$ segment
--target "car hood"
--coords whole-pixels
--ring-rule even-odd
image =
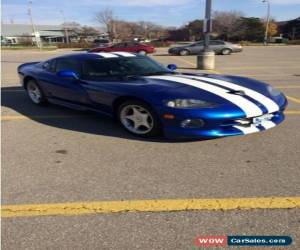
[[[160,84],[164,86],[161,91],[157,92],[156,99],[168,99],[181,98],[200,99],[204,101],[211,102],[221,106],[223,105],[234,106],[244,111],[248,117],[252,117],[261,115],[267,113],[277,112],[280,108],[281,105],[284,105],[285,99],[282,94],[275,97],[271,95],[268,89],[268,84],[252,79],[243,77],[211,74],[179,74],[177,75],[171,75],[153,76],[147,77],[148,85],[153,86]]]
[[[211,93],[206,90],[197,86],[192,86],[186,83],[185,83],[183,79],[189,79],[198,81],[200,86],[202,81],[206,83],[205,87],[206,86],[211,85],[230,90],[230,87],[236,87],[240,86],[241,90],[245,88],[255,91],[259,92],[266,96],[271,97],[267,88],[269,85],[265,83],[252,79],[244,77],[236,76],[225,75],[207,74],[203,74],[181,73],[183,74],[168,75],[154,76],[144,77],[143,81],[139,82],[144,88],[156,90],[160,92],[165,92],[170,93],[170,91],[179,94],[184,89],[191,92],[187,95],[194,95],[194,93],[201,94],[207,93]],[[210,82],[215,80],[222,82],[218,84]],[[230,86],[231,83],[237,86]],[[172,78],[167,78],[170,76]]]

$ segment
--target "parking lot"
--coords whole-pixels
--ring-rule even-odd
[[[192,249],[196,249],[194,241],[198,235],[290,235],[295,242],[289,249],[300,249],[300,209],[293,208],[300,194],[300,46],[245,47],[242,53],[216,57],[216,74],[232,74],[255,78],[270,83],[285,93],[290,101],[286,114],[286,121],[279,126],[267,131],[250,135],[202,141],[191,141],[145,140],[130,135],[108,118],[88,113],[79,112],[56,106],[38,107],[33,105],[20,87],[16,69],[23,62],[38,61],[72,51],[68,50],[42,52],[36,51],[2,51],[2,204],[6,206],[17,205],[21,207],[18,212],[11,212],[9,217],[2,219],[2,249]],[[152,57],[166,65],[170,63],[178,64],[179,71],[195,71],[196,56],[168,56],[165,49],[160,49]],[[207,203],[216,199],[225,199],[211,210],[205,209],[205,204],[197,209],[190,209],[179,204],[182,200],[193,203],[193,199],[208,199]],[[82,205],[76,212],[76,205],[108,201],[106,211],[96,210],[86,213]],[[171,211],[143,209],[145,200],[170,205]],[[121,204],[109,201],[133,201],[140,201],[139,210],[135,207],[124,209],[119,213],[113,213]],[[253,198],[250,205],[227,210],[229,203],[242,198]],[[46,209],[58,203],[62,204],[56,213],[48,214]],[[260,201],[263,197],[276,198],[261,209]],[[37,216],[25,216],[31,214],[37,210]],[[24,210],[24,205],[28,205],[30,209]]]

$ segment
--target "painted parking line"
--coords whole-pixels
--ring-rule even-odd
[[[300,110],[288,110],[283,113],[286,115],[300,115]]]
[[[282,89],[298,89],[299,88],[300,90],[300,86],[294,85],[279,86],[273,85],[275,88]]]
[[[285,67],[283,65],[271,66],[272,65],[266,66],[242,66],[226,67],[225,67],[221,69],[225,71],[232,70],[247,70],[251,69],[252,70],[269,69],[281,69],[279,70],[286,69],[299,69],[299,65],[298,67],[296,63],[296,65],[289,65]]]
[[[197,65],[196,64],[184,59],[183,58],[174,56],[175,57],[171,57],[178,61],[182,62],[186,64],[188,64],[196,68]]]
[[[293,97],[289,96],[286,96],[288,100],[298,104],[300,104],[300,99],[298,98]]]
[[[184,59],[180,57],[175,57],[175,56],[171,58],[175,58],[175,60],[177,60],[189,65],[193,66],[196,70],[197,69],[197,65],[196,64]],[[214,70],[205,70],[208,71],[209,73],[220,74],[221,74],[221,72]]]
[[[7,218],[10,217],[45,216],[64,215],[102,214],[107,213],[143,212],[159,212],[182,211],[217,210],[238,210],[261,209],[283,209],[300,208],[300,197],[263,197],[261,198],[244,198],[200,199],[178,199],[156,200],[139,200],[117,201],[82,202],[74,203],[33,204],[21,205],[4,205],[1,209],[1,217]]]

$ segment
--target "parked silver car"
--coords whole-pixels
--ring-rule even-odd
[[[216,54],[228,55],[235,52],[241,52],[243,47],[239,44],[234,44],[232,43],[219,40],[211,40],[210,43],[210,49],[214,51],[215,51]],[[174,54],[184,56],[186,55],[197,54],[204,50],[204,41],[199,41],[194,43],[182,46],[170,48],[168,52],[170,54]]]

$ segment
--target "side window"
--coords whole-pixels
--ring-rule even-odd
[[[120,48],[124,46],[124,44],[122,43],[117,44],[113,45],[113,48]]]
[[[69,70],[74,72],[80,75],[81,73],[81,65],[79,61],[73,59],[67,58],[60,58],[62,59],[57,59],[56,66],[56,72],[58,72],[62,70]]]
[[[98,60],[88,60],[83,62],[83,69],[81,78],[85,80],[100,80],[104,78],[102,77],[110,77],[118,75],[125,74],[125,72],[128,72],[128,68],[125,67],[121,65],[118,61],[119,60],[113,60],[102,59]]]
[[[210,45],[224,45],[224,42],[220,41],[210,41]]]
[[[127,47],[131,47],[138,46],[138,44],[133,42],[128,42],[127,45]]]
[[[196,46],[203,46],[204,43],[203,42],[200,42],[196,43]]]
[[[44,70],[45,69],[47,71],[51,72],[55,72],[55,66],[56,60],[50,60],[46,61],[42,66]]]

